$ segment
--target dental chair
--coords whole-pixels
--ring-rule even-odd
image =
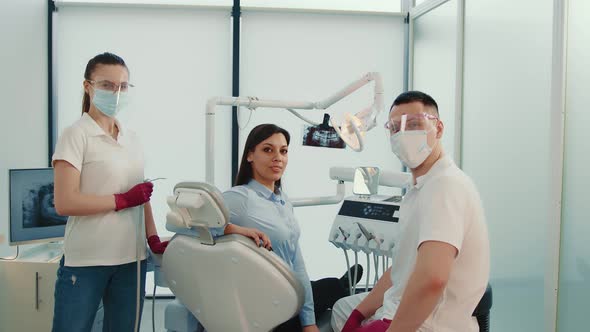
[[[210,228],[221,228],[229,222],[229,213],[217,188],[206,183],[192,182],[184,182],[175,185],[174,194],[167,199],[170,210],[167,215],[167,229],[175,233],[159,263],[165,280],[155,283],[166,284],[176,296],[177,300],[169,304],[166,309],[165,325],[168,331],[191,332],[202,330],[198,322],[209,332],[267,332],[296,315],[302,306],[304,298],[303,288],[285,263],[273,253],[256,245],[251,239],[235,234],[213,238]]]
[[[490,313],[493,301],[492,288],[490,284],[488,284],[483,296],[473,312],[472,316],[476,318],[479,326],[479,332],[490,332]],[[318,326],[325,326],[330,323],[331,317],[331,311],[327,311],[318,318],[317,322]],[[327,329],[319,329],[323,332],[326,331],[330,332],[334,332],[331,328]]]
[[[472,316],[476,317],[479,326],[480,332],[490,332],[490,313],[493,301],[492,288],[490,284],[488,284],[485,292],[482,298],[475,309]]]
[[[490,332],[490,313],[492,305],[492,288],[490,284],[488,284],[485,292],[473,313],[472,316],[476,318],[479,326],[479,332]],[[334,330],[329,326],[331,318],[331,311],[325,311],[317,320],[317,325],[321,326],[320,331],[334,332]]]

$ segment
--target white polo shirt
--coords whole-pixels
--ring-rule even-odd
[[[116,124],[120,132],[116,141],[109,135],[85,112],[80,119],[71,126],[65,129],[58,140],[52,160],[53,165],[57,159],[67,161],[80,171],[80,191],[85,194],[102,195],[111,195],[125,192],[144,180],[144,165],[143,152],[137,136],[134,132],[124,129],[117,120]],[[142,227],[141,260],[146,258],[144,221],[142,207],[133,207],[116,212],[112,211],[88,216],[72,216],[67,219],[64,241],[65,266],[76,266],[118,265],[136,261],[136,238],[138,222]]]
[[[400,209],[400,225],[403,229],[400,234],[392,253],[393,257],[391,278],[393,285],[384,295],[384,304],[376,313],[374,318],[379,319],[385,318],[392,319],[396,312],[409,279],[415,267],[419,245],[426,241],[438,241],[447,243],[455,247],[458,251],[448,283],[438,303],[419,331],[424,332],[474,332],[479,331],[476,319],[471,315],[484,293],[488,282],[490,265],[488,233],[482,205],[479,194],[471,179],[460,170],[449,157],[444,157],[435,163],[428,173],[416,179],[416,184],[406,194]]]

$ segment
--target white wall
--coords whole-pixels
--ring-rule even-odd
[[[389,16],[262,12],[245,11],[243,15],[242,34],[241,94],[269,99],[315,101],[326,98],[369,71],[379,71],[383,76],[386,108],[402,90],[403,25],[401,16]],[[390,151],[389,143],[383,125],[388,117],[385,109],[380,115],[377,127],[368,133],[366,140],[366,150],[360,153],[348,149],[342,150],[301,146],[303,121],[285,111],[270,109],[262,109],[255,111],[249,124],[240,133],[240,155],[248,133],[259,123],[274,123],[287,129],[292,137],[289,152],[289,165],[284,177],[284,188],[290,197],[334,195],[336,185],[328,176],[330,166],[376,166],[390,170],[400,170],[401,166],[398,160]],[[329,276],[342,276],[346,266],[343,253],[328,242],[328,233],[340,205],[296,208],[295,212],[302,230],[300,242],[309,274],[312,279]],[[372,84],[367,86],[328,109],[328,113],[341,117],[346,112],[355,113],[372,103]],[[321,122],[323,111],[301,111],[304,116]],[[240,117],[242,126],[246,126],[248,110],[243,110]]]
[[[2,140],[0,147],[0,183],[2,184],[0,192],[0,256],[14,255],[14,248],[8,247],[8,226],[9,216],[8,193],[8,170],[12,168],[32,168],[47,167],[47,41],[47,0],[6,0],[1,3],[0,18],[0,44],[2,48],[0,55],[0,98],[2,102],[0,128]]]
[[[569,0],[567,61],[566,121],[563,200],[559,289],[558,326],[559,331],[578,331],[587,326],[588,317],[587,302],[590,297],[590,252],[588,242],[590,231],[588,208],[588,189],[590,185],[590,178],[586,170],[590,162],[588,124],[590,120],[588,87],[590,83],[590,69],[587,64],[590,53],[589,41],[590,29],[589,21],[590,15],[590,2],[581,0]]]
[[[547,246],[549,218],[548,213],[550,178],[549,136],[553,1],[549,0],[507,1],[481,0],[466,1],[465,18],[464,114],[463,135],[463,168],[474,180],[480,191],[486,211],[491,247],[491,283],[494,288],[494,307],[492,311],[492,326],[495,331],[539,331],[543,330],[545,260],[547,256]]]

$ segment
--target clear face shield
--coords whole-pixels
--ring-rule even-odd
[[[392,118],[387,122],[385,124],[385,128],[387,129],[388,137],[390,137],[401,132],[410,131],[429,131],[433,129],[432,120],[438,120],[438,117],[431,114],[425,113],[419,113],[417,114],[404,114],[399,117]]]
[[[428,133],[436,128],[433,121],[439,121],[436,116],[426,113],[419,113],[417,114],[405,114],[398,117],[394,117],[385,124],[390,142],[392,151],[400,160],[404,165],[412,169],[416,168],[423,163],[432,151],[432,147],[428,145]]]
[[[96,108],[100,110],[104,114],[110,117],[114,117],[119,113],[121,109],[125,108],[128,105],[129,91],[135,86],[125,81],[118,83],[104,79],[98,79],[96,80],[87,80],[93,86],[94,94],[92,101]]]

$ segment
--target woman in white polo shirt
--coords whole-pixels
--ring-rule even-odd
[[[52,160],[55,171],[55,205],[59,214],[69,216],[64,237],[64,254],[57,273],[53,331],[90,331],[101,299],[104,306],[104,319],[105,331],[133,331],[135,323],[137,275],[136,261],[137,257],[136,243],[138,223],[144,222],[149,245],[152,251],[162,253],[168,243],[160,241],[157,234],[149,201],[153,187],[152,183],[144,181],[144,165],[142,148],[136,135],[116,120],[117,113],[124,108],[129,87],[129,71],[123,59],[111,53],[103,53],[92,58],[87,64],[83,80],[84,94],[81,118],[63,132],[58,140]],[[140,309],[143,303],[146,263],[145,243],[141,243],[140,255],[141,263],[141,295]],[[145,220],[141,221],[142,209]]]

